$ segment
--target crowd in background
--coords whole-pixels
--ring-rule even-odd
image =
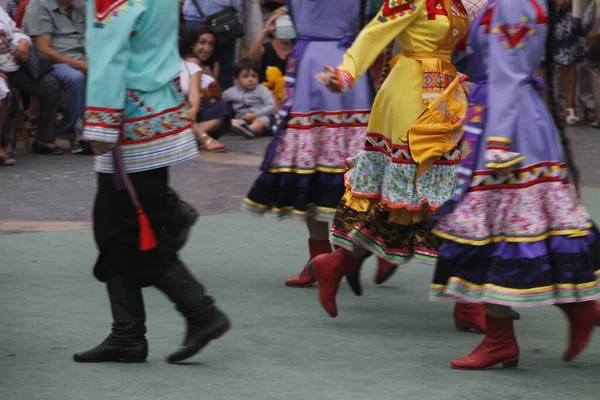
[[[277,122],[276,114],[283,98],[283,83],[286,60],[293,48],[295,36],[283,0],[181,0],[181,26],[179,41],[182,68],[181,79],[200,148],[206,151],[224,152],[227,148],[218,138],[227,133],[239,134],[247,138],[272,134]],[[2,145],[0,149],[0,166],[16,164],[13,146],[19,136],[30,152],[47,155],[60,155],[67,151],[76,154],[91,154],[89,147],[80,137],[85,101],[86,74],[88,66],[85,53],[85,0],[0,0],[0,125],[2,129]],[[563,117],[568,125],[587,123],[598,129],[600,46],[599,18],[600,0],[588,0],[589,6],[583,17],[572,16],[569,0],[555,0],[560,8],[560,22],[555,33],[558,44],[555,54]],[[225,38],[205,22],[213,17],[228,12],[240,22],[243,35],[233,38]],[[57,135],[66,138],[69,143],[68,150],[56,145]],[[380,7],[382,0],[371,0],[371,10]]]

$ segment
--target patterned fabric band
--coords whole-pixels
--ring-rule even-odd
[[[296,80],[296,74],[303,56],[310,43],[316,41],[338,42],[340,46],[350,46],[354,37],[334,38],[320,38],[301,36],[298,37],[295,45],[287,61],[285,75],[285,91],[284,100],[277,115],[277,127],[272,140],[267,149],[266,154],[260,169],[265,172],[270,166],[276,153],[278,143],[286,127],[288,116],[293,106]]]

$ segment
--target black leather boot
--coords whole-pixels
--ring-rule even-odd
[[[178,259],[167,272],[154,285],[165,294],[175,304],[177,309],[187,321],[187,332],[183,342],[179,349],[167,357],[166,361],[171,364],[183,361],[195,355],[211,341],[220,337],[230,329],[230,323],[226,316],[214,306],[214,300],[205,294],[205,289],[191,274]]]
[[[148,354],[148,346],[145,337],[146,330],[145,325],[145,314],[142,294],[140,287],[127,281],[124,276],[116,276],[106,281],[113,317],[112,332],[101,344],[90,350],[74,354],[73,359],[77,362],[87,363],[110,362],[140,363],[145,362]]]
[[[179,251],[185,244],[189,236],[189,232],[191,231],[191,227],[196,223],[198,218],[200,215],[196,209],[188,203],[180,199],[176,193],[169,187],[167,189],[168,204],[172,207],[173,213],[170,223],[175,245],[175,251]]]
[[[362,264],[360,268],[355,269],[346,275],[346,280],[352,291],[356,296],[362,296],[363,290],[361,283],[360,277],[360,273],[362,269]],[[361,259],[362,263],[373,254],[368,251]]]

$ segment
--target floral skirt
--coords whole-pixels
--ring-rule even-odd
[[[358,153],[364,145],[367,122],[370,114],[368,110],[363,111],[327,112],[316,112],[309,114],[291,114],[285,132],[279,140],[274,158],[269,168],[261,173],[250,190],[242,205],[243,209],[255,215],[262,215],[269,212],[279,219],[291,219],[301,221],[310,218],[326,222],[331,222],[344,191],[344,173],[347,169],[345,163],[346,159]]]
[[[509,176],[505,178],[507,183],[501,184],[497,181],[485,180],[472,191],[468,192],[452,213],[442,216],[434,232],[445,240],[439,251],[439,258],[430,292],[431,300],[456,299],[467,302],[488,303],[510,306],[533,306],[594,300],[600,298],[600,234],[572,188],[567,182],[566,168],[557,166],[529,187],[512,184],[518,178]]]
[[[571,5],[567,5],[560,8],[557,13],[556,24],[554,31],[555,40],[554,61],[559,65],[572,65],[587,62],[588,56],[588,47],[587,36],[581,25],[581,20],[572,16]]]
[[[335,215],[331,235],[332,244],[351,250],[357,245],[364,247],[379,257],[393,264],[403,264],[414,258],[427,263],[434,263],[442,241],[431,232],[428,225],[436,209],[449,199],[454,189],[455,171],[460,155],[457,149],[445,154],[417,179],[417,164],[412,160],[408,146],[393,144],[386,136],[368,133],[366,149],[348,161],[350,169],[345,176],[346,191]]]

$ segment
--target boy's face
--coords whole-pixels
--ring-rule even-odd
[[[247,90],[252,90],[256,88],[258,84],[258,80],[259,76],[255,71],[251,70],[243,70],[235,80],[237,84],[238,84],[242,87]]]

